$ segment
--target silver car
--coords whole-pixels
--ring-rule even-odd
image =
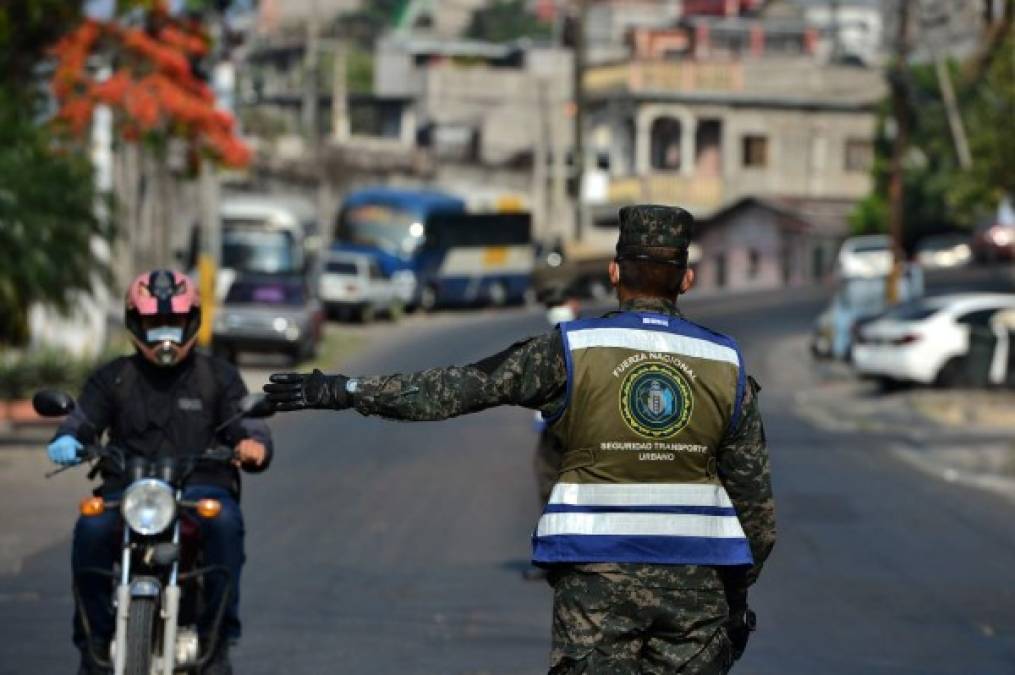
[[[214,319],[213,346],[216,353],[235,361],[238,352],[248,351],[286,354],[294,361],[313,357],[320,340],[323,320],[323,312],[320,302],[310,294],[302,277],[265,277],[240,278],[233,283]]]

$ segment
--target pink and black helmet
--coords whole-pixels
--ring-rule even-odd
[[[173,366],[185,358],[195,343],[201,321],[200,298],[196,287],[189,277],[179,272],[166,269],[159,269],[138,276],[129,286],[125,300],[125,325],[136,347],[144,357],[156,365]]]

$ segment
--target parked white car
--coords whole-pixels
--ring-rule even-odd
[[[838,274],[840,278],[885,276],[890,273],[894,259],[891,238],[885,235],[865,235],[850,238],[843,242],[838,255]]]
[[[917,242],[915,257],[918,263],[926,269],[935,269],[959,267],[969,264],[973,258],[973,252],[970,236],[961,234],[946,234],[926,237]]]
[[[350,318],[365,322],[372,320],[378,313],[394,317],[400,314],[405,304],[395,283],[384,274],[376,259],[371,255],[347,252],[332,252],[326,255],[320,275],[319,295],[329,315],[338,318]]]
[[[1015,294],[993,294],[967,293],[932,297],[898,306],[861,328],[852,352],[854,365],[859,375],[881,379],[885,382],[901,381],[952,386],[963,382],[966,369],[965,359],[970,349],[970,331],[978,328],[994,330],[994,318],[1001,312],[1015,309]]]

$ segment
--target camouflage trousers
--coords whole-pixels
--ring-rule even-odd
[[[673,588],[641,583],[627,575],[603,574],[567,567],[550,572],[550,583],[554,586],[553,629],[550,675],[592,674],[597,675],[672,674],[726,674],[732,666],[732,647],[724,627],[728,617],[728,606],[722,588]]]

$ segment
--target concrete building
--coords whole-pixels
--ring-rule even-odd
[[[819,31],[801,20],[766,20],[738,17],[725,18],[703,17],[687,17],[679,25],[666,29],[650,28],[633,29],[628,37],[632,47],[632,57],[638,60],[674,59],[713,60],[802,57],[806,59],[817,55],[819,43]]]
[[[680,0],[598,0],[589,4],[585,26],[588,55],[590,63],[601,63],[628,57],[627,37],[631,30],[639,28],[665,28],[673,26],[681,15],[684,2]]]
[[[573,136],[573,125],[567,111],[572,98],[572,56],[570,50],[521,44],[504,45],[464,40],[441,40],[392,34],[379,43],[375,52],[375,93],[379,97],[405,96],[413,101],[413,114],[418,128],[417,145],[427,150],[437,162],[437,179],[448,189],[467,195],[497,195],[510,191],[523,196],[526,207],[532,209],[536,234],[550,236],[547,226],[561,226],[557,236],[563,236],[571,215],[566,192],[567,159]]]
[[[358,10],[364,5],[365,0],[260,0],[257,7],[257,25],[260,31],[267,32],[272,32],[282,27],[303,24],[308,21],[327,22],[340,15]]]
[[[819,32],[818,55],[825,61],[862,63],[868,65],[879,65],[883,59],[885,42],[884,19],[881,3],[875,0],[843,0],[833,4],[810,4],[802,8],[802,15],[807,24]]]
[[[808,58],[729,61],[636,61],[589,69],[586,80],[589,102],[588,122],[591,151],[585,162],[591,174],[604,174],[603,190],[589,199],[585,248],[607,247],[616,235],[612,228],[617,207],[628,202],[679,203],[700,218],[709,218],[747,197],[769,200],[795,199],[816,202],[854,203],[869,192],[875,122],[874,104],[885,94],[880,72],[858,68],[826,66]]]

